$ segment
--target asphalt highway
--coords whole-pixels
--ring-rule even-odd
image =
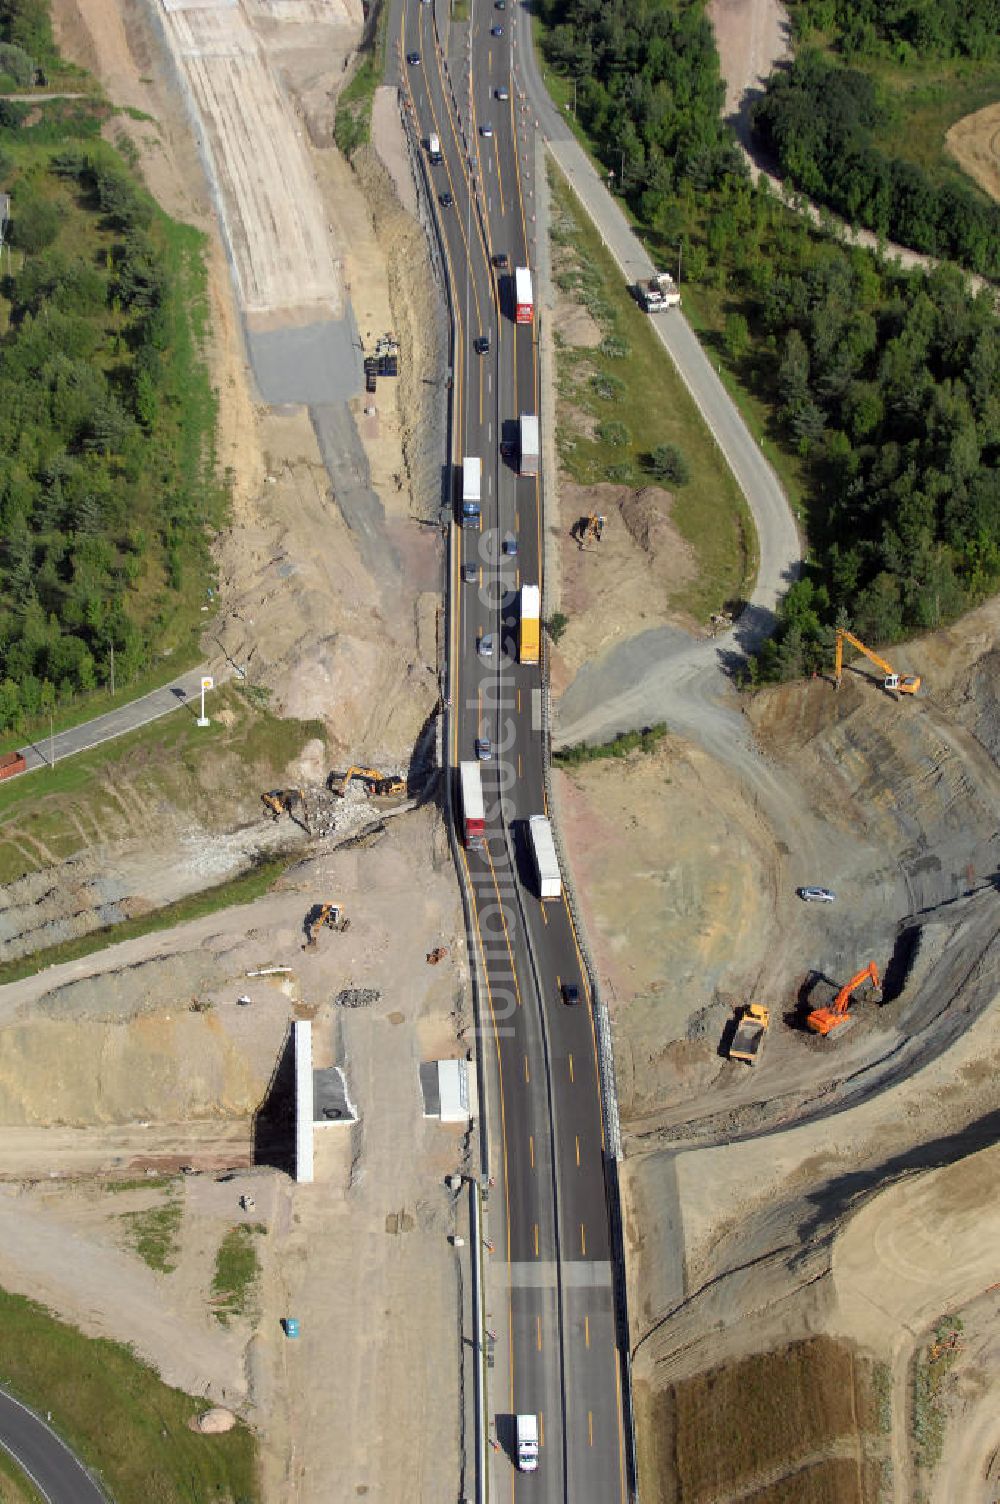
[[[424,156],[431,133],[439,138],[443,161],[426,165],[442,234],[456,328],[453,471],[455,483],[451,662],[452,710],[449,758],[458,812],[457,765],[476,758],[476,737],[490,736],[493,757],[480,763],[486,809],[486,849],[464,849],[485,991],[483,1055],[491,1066],[494,1188],[489,1209],[491,1237],[496,1239],[487,1279],[496,1334],[496,1361],[489,1400],[499,1451],[491,1454],[498,1496],[586,1504],[625,1499],[627,1488],[596,1041],[585,973],[566,900],[540,901],[526,839],[526,820],[546,810],[539,711],[540,669],[517,660],[518,592],[523,584],[541,584],[542,484],[517,474],[517,418],[540,410],[536,326],[514,320],[513,268],[533,264],[522,174],[531,131],[515,112],[508,11],[482,0],[472,6],[470,55],[446,62],[432,4],[402,0],[397,44],[404,94]],[[513,1467],[515,1415],[537,1413],[542,1441],[538,1472],[527,1478]],[[462,456],[483,460],[481,526],[460,527]],[[579,988],[580,1005],[566,1006],[561,988],[569,983]],[[475,340],[489,335],[489,352],[477,353]],[[504,553],[504,540],[516,540],[516,553]],[[509,258],[505,269],[492,262],[500,252]],[[475,567],[474,581],[462,580],[467,565]]]
[[[40,1495],[51,1504],[106,1504],[106,1497],[74,1455],[51,1429],[28,1408],[0,1391],[0,1446],[12,1456],[34,1484]]]

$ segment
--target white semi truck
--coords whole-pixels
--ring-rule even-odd
[[[481,514],[482,461],[479,457],[463,457],[462,468],[463,473],[462,514],[461,518],[463,526],[479,526]]]
[[[529,839],[538,885],[538,895],[543,900],[560,898],[562,892],[561,877],[549,819],[542,815],[531,816],[528,822]]]

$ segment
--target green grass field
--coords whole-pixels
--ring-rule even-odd
[[[656,445],[676,444],[688,462],[691,481],[676,488],[672,519],[695,554],[698,576],[674,595],[670,604],[705,621],[725,603],[743,599],[751,593],[757,566],[756,534],[746,502],[646,315],[638,308],[618,269],[568,185],[552,168],[554,278],[566,293],[584,304],[602,329],[603,341],[597,349],[557,348],[557,370],[561,402],[556,434],[561,463],[571,478],[583,485],[612,480],[635,486],[656,483],[647,458]],[[567,408],[587,415],[595,425],[594,436],[584,433]]]
[[[235,1225],[224,1237],[216,1255],[216,1266],[213,1281],[214,1314],[223,1325],[227,1325],[231,1317],[246,1315],[252,1312],[256,1288],[260,1273],[260,1266],[254,1239],[267,1231],[263,1223]]]
[[[206,1402],[166,1385],[122,1344],[85,1337],[74,1328],[60,1322],[32,1301],[0,1290],[0,1378],[8,1390],[41,1413],[51,1412],[53,1428],[98,1476],[115,1504],[192,1504],[210,1500],[218,1504],[256,1504],[260,1498],[255,1437],[241,1424],[223,1435],[201,1435],[189,1429],[188,1420],[208,1407]]]

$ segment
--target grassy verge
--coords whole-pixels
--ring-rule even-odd
[[[724,346],[724,329],[728,314],[737,308],[728,293],[702,284],[689,283],[684,285],[684,312],[716,367],[717,373],[764,455],[775,471],[797,518],[805,524],[805,467],[801,457],[772,440],[773,408],[750,383],[744,384],[731,367]],[[746,359],[752,362],[753,352]]]
[[[224,1325],[228,1325],[231,1317],[251,1314],[255,1292],[260,1273],[260,1265],[254,1241],[255,1237],[266,1232],[266,1226],[261,1223],[235,1225],[224,1237],[216,1254],[216,1265],[212,1288],[214,1315]]]
[[[374,94],[384,78],[387,17],[388,11],[387,0],[381,0],[370,37],[359,52],[355,70],[350,80],[338,95],[334,123],[334,137],[337,145],[348,159],[358,147],[371,141],[371,122]]]
[[[123,787],[134,793],[142,810],[181,810],[209,826],[224,828],[247,813],[240,805],[247,791],[268,788],[309,739],[326,739],[322,722],[285,720],[271,714],[238,686],[226,685],[207,707],[212,724],[199,729],[191,706],[186,706],[134,731],[36,772],[0,783],[0,884],[52,861],[65,859],[81,850],[81,830],[100,829],[102,839],[132,832],[119,798]],[[31,846],[43,848],[46,860],[31,855]]]
[[[37,974],[41,970],[90,955],[111,945],[172,928],[178,925],[236,905],[249,903],[269,892],[294,858],[280,857],[268,862],[262,862],[251,871],[220,885],[207,889],[147,914],[115,924],[12,961],[0,964],[0,986]]]
[[[637,485],[656,483],[648,458],[659,445],[670,444],[681,450],[690,471],[690,481],[675,488],[672,520],[695,555],[697,578],[676,592],[670,603],[704,621],[726,603],[746,598],[751,592],[758,561],[755,529],[748,506],[645,313],[638,308],[609,253],[572,191],[552,167],[554,276],[561,289],[584,304],[602,329],[603,340],[597,349],[558,348],[557,368],[562,411],[556,426],[561,465],[573,480],[584,485],[607,481]],[[583,433],[567,409],[592,419],[592,433]]]
[[[6,1452],[0,1450],[0,1504],[48,1504],[48,1502]]]
[[[53,1427],[99,1476],[115,1504],[185,1504],[212,1499],[222,1504],[255,1504],[260,1499],[255,1438],[242,1424],[222,1435],[201,1435],[188,1428],[190,1418],[208,1408],[207,1403],[166,1385],[122,1344],[88,1338],[57,1320],[36,1303],[0,1290],[0,1375],[9,1391],[40,1412],[51,1411]]]
[[[162,1204],[136,1211],[123,1213],[121,1217],[128,1242],[149,1267],[160,1273],[169,1273],[175,1268],[183,1210],[179,1187],[174,1179],[165,1183],[165,1198]]]
[[[553,759],[559,766],[571,768],[595,761],[615,758],[621,759],[636,751],[646,754],[652,753],[667,734],[666,723],[658,723],[640,731],[633,731],[616,735],[611,741],[594,745],[583,743],[557,750],[553,754]]]
[[[162,659],[137,676],[126,685],[116,684],[116,694],[112,696],[109,685],[85,694],[81,693],[68,704],[56,707],[51,725],[47,716],[27,719],[18,732],[9,731],[0,736],[0,755],[8,751],[20,749],[32,743],[45,747],[51,731],[55,734],[73,728],[123,706],[171,682],[200,661],[204,656],[196,637],[191,636],[185,644],[167,659]]]

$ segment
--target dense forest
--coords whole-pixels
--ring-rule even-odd
[[[672,198],[682,183],[707,192],[727,174],[739,170],[739,158],[720,117],[724,93],[711,27],[700,3],[671,4],[663,0],[539,0],[538,9],[548,27],[544,49],[554,68],[577,81],[577,115],[603,162],[646,223],[670,222]]]
[[[922,58],[966,57],[979,60],[1000,55],[1000,0],[787,0],[796,33],[802,37],[815,30],[831,38],[836,46],[847,55],[873,56],[891,49],[897,57],[902,49],[911,49]]]
[[[776,158],[782,177],[814,200],[828,205],[852,223],[859,223],[886,239],[892,239],[920,251],[953,259],[986,276],[1000,276],[1000,208],[958,182],[935,183],[920,166],[884,155],[871,142],[871,129],[880,122],[883,112],[873,82],[865,73],[830,62],[817,50],[805,49],[788,68],[774,73],[752,111],[753,126],[766,149]]]
[[[27,107],[0,100],[0,186],[12,199],[0,289],[0,729],[20,729],[39,713],[107,681],[112,650],[118,684],[124,686],[164,651],[188,647],[211,574],[206,528],[221,518],[223,497],[214,477],[215,404],[198,347],[204,307],[200,239],[161,215],[120,154],[100,140],[101,104]],[[35,59],[51,59],[46,13],[28,0],[0,0],[0,38]]]
[[[832,628],[845,618],[863,637],[881,642],[938,625],[1000,587],[1000,322],[990,295],[970,296],[959,272],[942,267],[930,277],[892,269],[860,249],[847,248],[790,211],[765,187],[757,189],[733,166],[725,138],[718,134],[718,64],[709,35],[705,44],[703,6],[666,0],[621,0],[599,9],[591,0],[546,0],[557,29],[568,28],[579,44],[595,49],[610,28],[621,49],[623,40],[658,28],[660,15],[698,44],[647,76],[633,49],[621,72],[607,72],[607,53],[595,73],[621,102],[621,126],[639,136],[644,174],[623,185],[656,255],[681,240],[689,309],[710,322],[708,338],[740,382],[766,403],[770,436],[800,458],[810,549],[806,576],[788,594],[775,638],[753,666],[755,677],[790,677],[828,664]],[[657,132],[650,102],[666,86],[671,102],[664,106],[678,154],[653,183],[647,176]],[[596,151],[611,166],[615,160],[607,110],[588,93],[588,112],[580,120],[597,120]],[[546,43],[549,61],[570,70],[572,50],[565,29]],[[691,142],[708,143],[711,172],[692,174]],[[690,90],[677,88],[687,67],[706,77]]]

